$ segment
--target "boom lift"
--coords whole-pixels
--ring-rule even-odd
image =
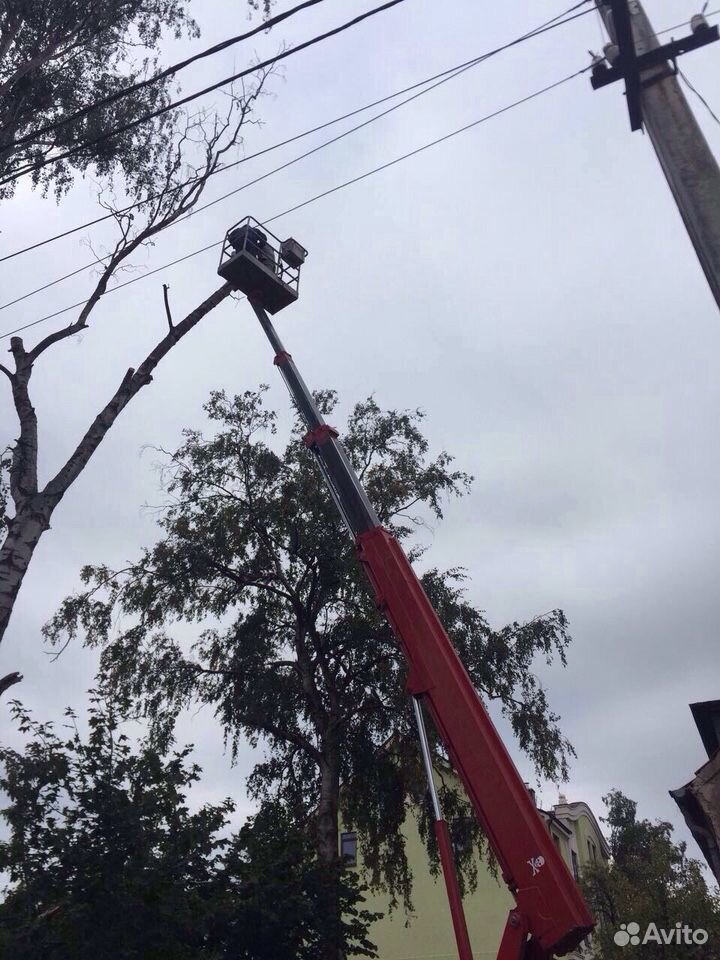
[[[436,820],[435,827],[460,960],[472,960],[448,831],[439,807],[421,705],[428,711],[462,782],[516,904],[508,916],[497,960],[547,960],[575,949],[593,928],[594,922],[580,892],[439,619],[398,541],[381,525],[335,431],[323,419],[290,354],[285,349],[268,316],[297,299],[300,270],[308,252],[292,239],[281,242],[250,217],[227,232],[218,271],[233,287],[245,293],[275,353],[274,360],[308,429],[304,442],[315,455],[335,503],[356,545],[357,556],[374,589],[377,605],[389,621],[408,663],[407,688],[413,702]]]

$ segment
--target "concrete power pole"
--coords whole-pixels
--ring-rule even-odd
[[[717,303],[720,308],[720,169],[682,91],[672,68],[666,63],[640,70],[640,105],[644,124]],[[636,53],[638,57],[661,45],[639,0],[630,0],[628,6]],[[595,0],[613,45],[618,43],[610,0]]]

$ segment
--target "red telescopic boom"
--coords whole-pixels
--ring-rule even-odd
[[[447,827],[440,810],[420,703],[425,702],[502,870],[503,877],[517,904],[509,913],[497,960],[550,960],[554,953],[562,955],[580,944],[594,926],[587,907],[454,648],[399,543],[380,523],[334,430],[325,423],[291,356],[286,352],[268,316],[298,300],[300,270],[308,252],[292,238],[281,241],[250,216],[226,232],[217,273],[246,294],[275,353],[276,363],[309,430],[304,441],[315,455],[337,507],[355,541],[358,556],[375,591],[378,608],[386,614],[408,663],[407,688],[413,697],[428,785],[435,812],[435,828],[460,960],[471,960],[471,952]]]
[[[314,452],[338,508],[354,538],[361,563],[373,587],[379,609],[387,616],[408,663],[407,687],[410,694],[424,703],[446,748],[500,866],[504,880],[515,899],[516,907],[510,911],[497,960],[546,960],[576,948],[594,927],[593,920],[572,876],[552,840],[550,834],[409,561],[396,539],[381,525],[333,428],[325,423],[291,356],[286,352],[260,300],[248,294],[252,306],[274,350],[276,363],[308,428],[305,444]],[[461,954],[464,922],[455,879],[446,877],[452,914]],[[447,830],[438,812],[436,828],[441,846]],[[448,848],[443,857],[444,869],[451,852]]]

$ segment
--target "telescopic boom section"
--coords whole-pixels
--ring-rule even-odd
[[[516,908],[510,912],[497,960],[544,960],[575,948],[595,926],[586,905],[453,646],[398,541],[382,527],[354,471],[334,429],[325,423],[291,356],[285,350],[263,306],[250,299],[255,312],[275,352],[275,361],[309,430],[305,441],[315,454],[336,503],[356,543],[359,558],[373,586],[378,606],[389,620],[408,663],[407,688],[412,696],[421,696],[442,739],[501,868],[504,880],[516,900]]]

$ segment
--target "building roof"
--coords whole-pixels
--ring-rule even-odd
[[[592,825],[600,841],[602,854],[605,860],[610,858],[611,853],[609,845],[604,835],[594,814],[588,805],[583,801],[578,801],[568,802],[566,801],[553,805],[553,810],[556,816],[563,819],[578,820],[581,816],[585,815]]]
[[[711,759],[720,747],[720,700],[691,703],[690,708],[704,746],[710,759]]]
[[[547,817],[550,822],[568,837],[573,835],[572,829],[570,828],[559,819],[552,810],[545,810],[539,807],[538,810],[543,816]]]
[[[669,791],[680,809],[685,820],[716,878],[720,883],[720,752],[716,752],[714,756],[698,771],[694,779],[679,789]]]

